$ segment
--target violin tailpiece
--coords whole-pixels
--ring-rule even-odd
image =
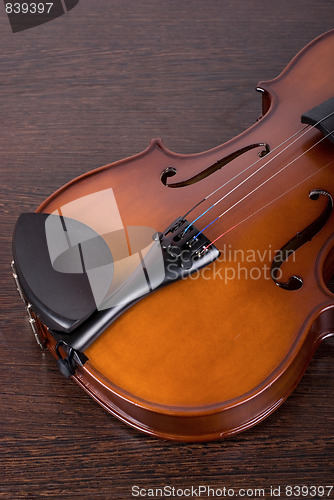
[[[219,255],[219,251],[198,229],[183,218],[178,218],[162,233],[151,231],[151,244],[145,249],[137,248],[138,261],[136,265],[113,290],[112,285],[117,266],[111,251],[104,238],[87,226],[76,220],[52,214],[36,213],[27,213],[20,216],[15,227],[13,242],[13,252],[16,268],[16,276],[19,281],[21,293],[27,300],[44,325],[52,331],[56,339],[79,351],[86,349],[111,323],[136,302],[156,290],[188,276],[214,261]],[[76,244],[70,244],[71,232],[77,237]],[[128,257],[129,264],[133,255]]]

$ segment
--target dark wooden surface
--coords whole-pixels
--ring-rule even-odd
[[[12,35],[2,2],[0,8],[0,87],[1,121],[0,207],[1,311],[0,321],[1,427],[0,498],[22,498],[131,498],[131,486],[138,485],[147,489],[169,485],[181,488],[203,484],[218,488],[265,488],[268,499],[271,485],[328,485],[334,482],[333,457],[334,376],[333,365],[334,341],[329,339],[320,347],[299,386],[283,406],[263,423],[246,432],[221,441],[201,444],[172,443],[141,435],[109,415],[75,385],[60,376],[51,355],[42,353],[35,343],[10,275],[11,235],[16,218],[22,211],[32,211],[54,190],[79,174],[143,150],[152,137],[161,136],[168,148],[181,153],[199,152],[220,144],[252,124],[260,114],[261,97],[253,91],[258,81],[275,77],[296,53],[313,38],[332,27],[334,4],[326,0],[282,0],[278,2],[234,0],[187,1],[83,0],[70,13],[45,25]]]

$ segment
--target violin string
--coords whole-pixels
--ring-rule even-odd
[[[249,176],[213,204],[206,210],[191,222],[184,230],[183,234],[185,234],[190,227],[198,220],[218,204],[225,199],[237,189],[256,174],[259,172],[273,160],[275,159],[301,138],[307,133],[315,128],[319,124],[326,119],[334,114],[334,112],[332,112],[317,122],[312,126],[307,125],[277,146],[268,154],[272,153],[286,143],[292,139],[297,135],[301,133],[295,140],[291,142],[274,156],[272,157],[259,168],[256,170]],[[214,194],[219,190],[237,177],[262,160],[262,157],[244,170],[228,181],[224,184],[220,186],[215,190],[194,206],[191,210],[187,212],[186,216],[194,209],[204,201]],[[196,238],[204,230],[209,226],[207,226],[194,237]],[[215,222],[216,218],[212,223]]]
[[[248,170],[261,161],[264,157],[261,157],[233,177],[229,179],[224,183],[217,188],[206,196],[200,201],[192,207],[189,211],[184,214],[183,218],[185,218],[196,208],[202,203],[208,199],[221,189],[230,183]],[[265,157],[266,158],[273,153],[287,142],[294,138],[294,137],[310,127],[309,125],[306,125],[286,139],[281,143],[270,151]],[[185,231],[193,224],[203,215],[209,211],[211,207],[197,218],[187,227]]]
[[[330,133],[323,137],[309,148],[291,161],[264,181],[251,191],[247,193],[244,197],[239,200],[233,205],[226,210],[218,216],[194,236],[194,240],[204,231],[209,227],[216,221],[231,210],[236,206],[255,192],[268,182],[278,175],[278,174],[282,172],[292,164],[306,154],[330,135],[331,135],[331,131]],[[226,194],[220,201],[227,197],[230,193]]]
[[[273,200],[272,200],[250,215],[238,223],[227,230],[218,237],[212,242],[208,245],[201,251],[203,252],[212,245],[220,238],[230,232],[237,227],[272,204],[273,203],[284,196],[291,191],[297,188],[297,187],[316,175],[326,168],[333,164],[334,160],[333,160],[323,167],[321,168],[316,172],[310,175],[301,181],[291,188],[290,188],[282,194]]]
[[[297,187],[329,166],[334,163],[334,160],[333,160],[327,164],[316,172],[307,177],[283,193],[273,200],[272,200],[250,215],[238,223],[222,233],[203,249],[201,253],[205,252],[207,249],[222,237],[261,211]],[[301,157],[333,133],[329,132],[327,135],[322,138],[315,144],[311,146],[308,150],[301,154],[282,169],[269,178],[256,188],[250,193],[236,203],[221,214],[214,220],[217,220],[228,212],[251,194],[265,184],[279,173]],[[194,237],[196,238],[202,231]]]

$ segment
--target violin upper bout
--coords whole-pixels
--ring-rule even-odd
[[[289,63],[277,77],[271,80],[264,81],[260,81],[256,89],[262,93],[262,117],[275,107],[278,101],[284,101],[289,108],[295,108],[298,116],[334,96],[333,95],[334,66],[332,61],[334,49],[334,29],[321,35],[317,38],[313,40],[300,51]],[[312,67],[312,73],[309,71]],[[300,84],[302,81],[302,88]]]

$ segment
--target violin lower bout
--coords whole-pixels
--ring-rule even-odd
[[[83,367],[78,368],[74,380],[98,403],[106,410],[123,422],[140,431],[161,438],[179,441],[204,441],[217,439],[243,431],[255,425],[263,420],[276,410],[287,398],[297,385],[306,369],[312,356],[318,345],[309,338],[303,349],[299,350],[294,360],[287,366],[257,394],[251,395],[234,404],[223,405],[206,412],[195,408],[191,412],[179,410],[162,411],[153,406],[132,401],[123,396],[88,363]]]

